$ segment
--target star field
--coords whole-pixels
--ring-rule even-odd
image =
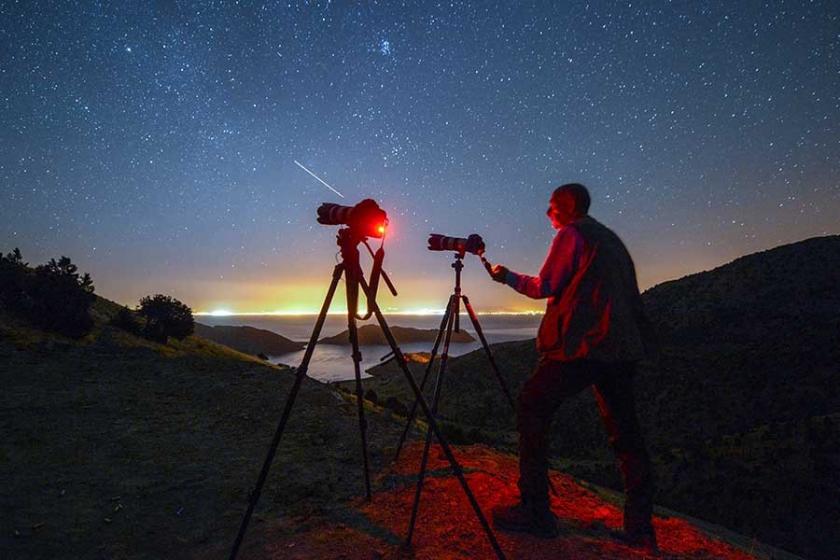
[[[171,293],[199,310],[223,308],[239,311],[314,310],[322,299],[335,258],[334,229],[315,223],[315,208],[323,201],[350,203],[373,196],[392,216],[386,264],[402,294],[384,304],[393,309],[442,308],[451,287],[449,256],[425,251],[425,238],[431,231],[453,235],[482,234],[491,260],[535,274],[553,233],[543,213],[552,188],[564,182],[582,181],[593,195],[591,214],[617,231],[632,251],[643,286],[718,265],[740,255],[816,235],[840,233],[840,8],[835,2],[694,2],[390,3],[160,2],[112,5],[96,2],[6,2],[0,8],[0,250],[19,246],[30,263],[65,254],[92,273],[99,293],[130,305],[147,293]],[[476,262],[468,262],[464,285],[479,309],[537,309],[541,306],[490,282]],[[342,201],[294,164],[298,160],[348,197]]]

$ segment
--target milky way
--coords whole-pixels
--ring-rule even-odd
[[[425,251],[427,233],[485,236],[490,259],[535,274],[552,234],[543,212],[552,187],[575,180],[591,187],[593,215],[615,229],[631,247],[643,286],[723,263],[738,255],[813,236],[840,232],[840,37],[840,5],[835,2],[745,2],[676,2],[416,3],[332,3],[134,2],[130,3],[4,2],[0,8],[0,238],[5,252],[18,245],[31,263],[66,253],[93,275],[99,292],[130,305],[147,292],[169,292],[200,309],[264,310],[317,308],[334,262],[334,230],[315,223],[315,209],[322,200],[347,203],[373,196],[389,211],[393,228],[386,263],[403,295],[387,304],[392,308],[443,307],[451,281],[448,256]],[[489,281],[475,261],[464,271],[468,289],[480,309],[540,307]],[[347,196],[343,201],[294,164],[295,159]]]

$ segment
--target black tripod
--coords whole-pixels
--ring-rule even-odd
[[[455,253],[455,261],[450,265],[455,271],[455,284],[453,292],[450,296],[432,349],[430,359],[425,369],[420,386],[421,391],[424,389],[435,361],[441,341],[444,341],[444,348],[435,387],[435,393],[432,410],[436,413],[437,403],[439,397],[438,393],[448,358],[448,350],[452,332],[460,332],[460,301],[462,300],[495,374],[510,406],[515,410],[515,405],[510,392],[499,371],[480,324],[467,296],[461,294],[461,272],[464,266],[463,261],[464,253]],[[418,402],[416,399],[410,410],[406,424],[397,446],[394,461],[398,459],[405,440],[416,416]],[[454,319],[454,328],[449,324]]]
[[[460,332],[459,312],[461,299],[462,300],[494,372],[511,407],[515,409],[514,402],[509,390],[500,373],[476,315],[467,297],[461,293],[461,275],[464,252],[455,253],[455,260],[451,265],[455,272],[455,285],[453,293],[450,297],[434,343],[430,358],[419,389],[421,394],[416,395],[416,399],[410,411],[406,426],[398,443],[395,460],[398,458],[408,432],[414,421],[418,404],[422,407],[422,391],[428,379],[442,339],[444,344],[437,376],[435,382],[431,416],[426,416],[431,419],[437,412],[447,362],[452,331]],[[426,436],[425,443],[406,542],[410,546],[415,528],[421,493],[425,477],[433,430],[440,443],[438,431],[432,429],[430,424]]]
[[[249,496],[249,505],[243,518],[230,555],[231,560],[236,558],[281,438],[313,353],[340,278],[344,273],[347,298],[348,331],[352,350],[356,383],[356,395],[364,462],[366,497],[371,498],[367,451],[366,424],[364,417],[360,369],[361,355],[359,348],[356,322],[359,287],[366,296],[369,312],[365,319],[374,314],[391,348],[396,362],[402,370],[415,396],[416,400],[428,420],[430,429],[434,434],[471,505],[497,557],[501,560],[506,558],[477,502],[451,449],[442,434],[431,410],[425,400],[407,364],[405,357],[396,342],[375,299],[378,280],[383,254],[379,251],[374,259],[375,264],[370,287],[366,282],[359,263],[358,244],[365,242],[365,237],[356,233],[350,228],[344,228],[338,231],[337,241],[343,259],[334,269],[331,282],[301,363],[296,372],[295,379],[254,489]]]
[[[464,252],[457,252],[451,266],[455,271],[455,284],[453,292],[450,297],[432,349],[430,359],[426,367],[420,386],[421,393],[429,377],[442,339],[444,344],[437,376],[435,382],[431,413],[436,416],[447,364],[451,333],[460,331],[460,303],[462,299],[475,331],[480,340],[491,367],[510,406],[515,411],[515,404],[509,389],[500,372],[486,339],[476,314],[467,296],[461,293],[461,272],[464,266],[463,262]],[[405,544],[410,545],[414,530],[427,466],[432,434],[432,429],[427,431],[408,533]],[[397,460],[416,414],[419,398],[412,406],[404,429],[397,447],[394,460]],[[552,491],[556,496],[556,492],[549,481]]]

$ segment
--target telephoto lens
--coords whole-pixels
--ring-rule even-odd
[[[317,210],[317,222],[324,225],[338,225],[347,224],[353,207],[330,203],[323,203]]]
[[[361,236],[379,238],[384,237],[388,221],[387,215],[373,199],[365,199],[354,206],[345,206],[333,203],[322,203],[317,210],[317,222],[324,225],[347,225],[355,233]]]
[[[485,251],[485,245],[480,235],[476,234],[472,234],[467,238],[452,237],[433,233],[428,237],[428,249],[434,251],[454,251],[462,254],[467,253],[475,254],[481,256]]]

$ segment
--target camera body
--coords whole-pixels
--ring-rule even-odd
[[[483,240],[479,234],[472,234],[467,238],[451,237],[432,233],[428,239],[428,249],[434,251],[453,251],[460,254],[469,253],[480,256],[484,254],[485,250],[485,245]]]
[[[387,213],[372,199],[365,199],[354,206],[347,206],[331,203],[322,203],[317,210],[317,222],[324,225],[346,225],[356,234],[363,237],[383,238],[388,222]]]

